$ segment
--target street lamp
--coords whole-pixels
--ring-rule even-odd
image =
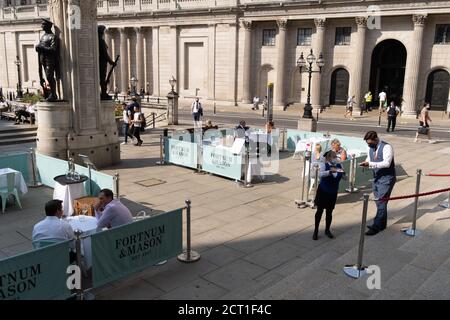
[[[22,63],[21,62],[18,55],[17,57],[16,55],[16,60],[14,63],[16,64],[17,68],[18,76],[17,93],[17,99],[22,99],[23,97],[22,85],[21,80],[21,70],[20,68]]]
[[[172,77],[169,81],[170,87],[171,85],[172,91],[170,92],[174,93],[175,92],[174,89],[177,83],[177,81],[174,77],[173,75]]]
[[[133,76],[130,80],[131,91],[131,95],[133,96],[137,96],[137,92],[136,89],[138,81],[138,79],[137,78]]]
[[[320,53],[318,60],[313,53],[312,48],[310,52],[305,61],[305,59],[302,51],[301,55],[297,61],[297,67],[299,68],[300,74],[304,72],[309,74],[309,76],[307,102],[304,108],[303,118],[309,119],[313,118],[312,112],[311,97],[311,82],[313,73],[321,73],[323,68],[325,64],[322,53]],[[318,72],[313,70],[313,65],[315,61],[319,68]],[[307,68],[304,70],[305,66]]]

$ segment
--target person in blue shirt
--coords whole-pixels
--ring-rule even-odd
[[[330,229],[332,222],[332,214],[336,204],[338,193],[340,180],[345,177],[345,173],[341,165],[337,160],[336,153],[333,151],[328,151],[324,156],[324,161],[320,163],[320,168],[319,175],[320,181],[315,199],[315,203],[317,207],[317,211],[315,217],[315,228],[313,236],[313,240],[318,240],[318,232],[323,212],[326,211],[326,224],[325,235],[331,239],[335,238]]]

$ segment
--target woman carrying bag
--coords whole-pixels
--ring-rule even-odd
[[[334,237],[330,230],[332,219],[332,214],[336,204],[339,187],[339,184],[342,178],[345,178],[345,173],[341,165],[337,160],[335,151],[328,151],[324,156],[325,161],[320,164],[319,176],[320,180],[315,200],[315,203],[317,207],[317,211],[315,217],[315,228],[313,236],[313,240],[318,240],[318,232],[323,212],[326,211],[326,224],[325,235],[331,239],[335,238]]]

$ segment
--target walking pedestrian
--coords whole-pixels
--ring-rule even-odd
[[[379,95],[379,110],[381,114],[383,112],[385,107],[387,107],[386,102],[387,104],[387,95],[385,91],[383,90],[382,90]]]
[[[420,134],[427,135],[429,144],[430,143],[434,143],[436,142],[432,140],[431,135],[431,130],[429,124],[432,121],[429,115],[430,105],[429,103],[425,103],[420,113],[419,120],[419,124],[420,126],[416,135],[414,142],[418,142],[418,139]]]
[[[313,240],[318,240],[318,234],[320,222],[324,211],[326,211],[326,222],[325,235],[331,239],[335,238],[334,237],[330,230],[332,222],[332,214],[336,204],[340,181],[346,175],[340,163],[337,162],[335,151],[328,151],[324,156],[325,161],[320,163],[320,169],[319,174],[320,182],[317,191],[316,197],[314,202],[317,207],[317,210],[315,216],[315,227],[313,236]]]
[[[400,109],[397,105],[396,107],[394,100],[393,102],[392,100],[390,105],[387,109],[387,113],[388,123],[387,132],[390,132],[391,127],[392,128],[392,132],[394,132],[396,124],[397,117],[400,113]]]
[[[202,105],[200,102],[199,98],[195,98],[197,99],[192,103],[191,110],[194,120],[194,127],[197,128],[202,126],[198,124],[201,120],[201,118],[203,115],[203,110]]]
[[[257,96],[256,95],[253,99],[253,106],[252,110],[259,110],[259,108],[260,98]]]
[[[134,138],[133,135],[131,133],[130,128],[132,117],[131,118],[131,113],[128,109],[126,103],[122,103],[123,121],[123,134],[125,139],[122,145],[126,145],[128,142],[128,138],[130,138],[133,142]]]
[[[353,95],[354,96],[349,96],[347,103],[345,117],[346,118],[350,117],[351,120],[354,120],[353,115],[353,107],[355,102],[354,100],[355,96]]]
[[[372,111],[372,105],[373,97],[371,91],[369,91],[365,94],[364,98],[365,102],[365,108],[366,112],[371,111]]]
[[[139,105],[134,106],[134,113],[132,122],[134,127],[133,134],[137,141],[138,142],[134,145],[136,146],[140,146],[144,143],[140,136],[142,126],[145,121],[144,116]]]
[[[385,199],[390,197],[396,182],[396,173],[393,147],[389,144],[379,139],[378,134],[374,131],[369,131],[364,138],[369,147],[368,157],[365,162],[358,164],[362,167],[373,169],[374,178],[373,185],[373,192],[376,199],[377,212],[372,225],[367,227],[370,229],[365,234],[369,236],[372,236],[386,229],[387,225],[387,218],[388,214],[387,209],[388,203]]]

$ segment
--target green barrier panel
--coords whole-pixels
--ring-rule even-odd
[[[0,168],[10,168],[15,170],[21,172],[25,181],[29,182],[31,178],[31,173],[30,157],[29,153],[19,153],[15,154],[4,155],[0,156]]]
[[[182,215],[183,209],[180,209],[136,222],[106,231],[91,235],[93,263],[93,286],[98,287],[144,269],[162,261],[167,260],[176,256],[182,252]]]
[[[372,170],[368,168],[363,168],[357,165],[355,175],[355,186],[358,187],[367,186],[371,186],[372,182],[369,180],[373,179],[373,170]],[[367,158],[367,156],[363,156],[356,158],[356,160],[357,164],[364,162]]]
[[[67,269],[69,265],[69,241],[53,245],[37,250],[2,260],[0,260],[0,300],[41,300],[64,299],[70,297],[71,293],[66,284],[69,276]]]
[[[192,168],[197,169],[197,149],[198,145],[194,143],[176,140],[174,139],[167,139],[167,142],[165,144],[165,160],[166,162],[174,164]]]
[[[54,178],[57,176],[66,174],[68,170],[68,165],[67,161],[40,154],[36,152],[36,161],[37,173],[40,178],[41,183],[49,187],[54,188],[55,184]]]
[[[339,163],[342,165],[343,169],[345,172],[347,177],[350,178],[350,168],[351,160],[346,160]],[[348,187],[349,186],[349,182],[348,180],[344,180],[342,179],[339,186],[339,193],[343,193],[347,192],[345,191]]]
[[[115,186],[114,177],[91,169],[92,190],[91,195],[95,196],[103,189],[107,189],[114,190]],[[84,175],[88,177],[89,176],[89,172],[88,168],[79,165],[75,165],[75,170],[79,173]],[[83,184],[87,195],[89,192],[89,181],[87,181]]]
[[[202,167],[203,171],[209,172],[217,175],[226,177],[237,180],[241,179],[242,172],[242,168],[243,160],[242,155],[235,155],[227,148],[208,146],[204,145],[203,148],[203,160]]]
[[[298,141],[312,138],[312,137],[323,138],[324,134],[325,133],[315,132],[300,131],[298,130],[288,129],[287,132],[286,136],[287,140],[287,150],[293,152],[296,150],[296,146]]]

